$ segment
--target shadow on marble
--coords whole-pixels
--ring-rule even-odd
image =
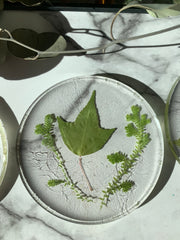
[[[145,45],[147,44],[141,45],[127,45],[123,42],[127,42],[133,40],[143,39],[147,37],[150,37],[162,34],[163,33],[170,32],[176,30],[180,28],[180,24],[178,24],[167,28],[166,28],[156,31],[140,35],[136,36],[131,36],[133,37],[128,38],[128,40],[124,40],[122,37],[122,43],[117,43],[113,45],[110,47],[106,48],[104,52],[94,53],[90,53],[86,55],[92,57],[94,54],[95,56],[104,54],[105,55],[109,54],[116,53],[123,51],[127,49],[132,49],[151,48],[157,48],[176,47],[180,47],[180,42],[172,43],[155,44],[149,45],[151,44]],[[106,35],[106,39],[107,39],[112,42],[112,38],[111,38]]]
[[[1,185],[0,186],[0,201],[7,195],[12,188],[15,183],[19,173],[18,162],[17,164],[16,153],[16,141],[17,133],[19,126],[19,125],[16,118],[14,114],[8,105],[2,97],[0,97],[0,113],[1,119],[5,128],[8,142],[8,160],[6,172]]]
[[[66,17],[62,13],[58,12],[26,12],[22,11],[17,13],[13,11],[11,12],[3,12],[0,17],[1,24],[1,28],[7,29],[11,32],[15,29],[21,28],[32,29],[38,33],[43,32],[55,32],[62,36],[66,39],[67,43],[67,50],[78,50],[83,49],[78,42],[72,39],[68,34],[69,33],[79,35],[87,35],[108,40],[111,41],[110,37],[107,36],[105,32],[94,28],[90,29],[86,28],[72,28]],[[1,64],[0,72],[0,76],[6,79],[11,80],[20,80],[28,78],[39,75],[45,73],[49,71],[53,68],[60,63],[66,54],[57,56],[52,58],[42,59],[33,61],[31,60],[25,60],[14,56],[6,49],[7,53],[5,62]],[[81,56],[86,53],[77,53],[76,56]],[[73,54],[67,54],[67,56],[71,56]],[[26,21],[23,20],[26,19]]]
[[[67,20],[63,14],[54,12],[48,14],[52,17],[45,16],[45,13],[31,12],[32,11],[26,12],[18,12],[10,11],[8,12],[3,12],[0,17],[1,27],[10,31],[11,33],[14,29],[23,28],[32,29],[38,33],[43,32],[56,32],[63,36],[67,32],[72,30]],[[20,58],[14,56],[6,49],[7,54],[5,62],[0,65],[0,76],[6,79],[11,80],[20,80],[28,78],[42,74],[49,71],[61,62],[64,56],[60,55],[56,57],[43,59],[34,61],[30,60],[24,60]],[[66,39],[68,44],[67,49],[82,49],[74,40],[67,36]],[[56,24],[62,27],[54,28],[56,27],[53,22],[54,18],[56,20]]]
[[[161,172],[158,180],[153,190],[141,206],[149,202],[150,201],[161,191],[168,181],[173,171],[175,164],[175,159],[169,147],[166,136],[165,131],[164,120],[165,104],[163,100],[150,88],[143,83],[139,82],[139,81],[128,76],[121,75],[112,73],[106,73],[104,74],[97,74],[100,76],[108,77],[114,79],[123,83],[129,86],[135,90],[145,98],[146,100],[151,106],[155,112],[158,118],[161,125],[162,130],[164,138],[164,160]]]
[[[105,43],[110,43],[111,39],[110,34],[106,34],[101,28],[97,29],[96,26],[92,26],[92,29],[84,28],[75,28],[71,27],[70,22],[61,12],[30,12],[21,11],[19,12],[11,11],[1,13],[0,17],[1,27],[10,31],[19,28],[28,28],[33,30],[38,33],[43,32],[56,32],[65,37],[68,45],[66,50],[78,50],[83,49],[80,45],[79,41],[73,39],[72,35],[74,34],[78,35],[78,40],[82,36],[93,36],[100,39],[100,44],[97,45],[102,47]],[[56,57],[33,61],[25,60],[18,58],[14,56],[7,50],[7,58],[5,62],[1,64],[0,71],[0,76],[6,79],[11,80],[19,80],[28,78],[32,77],[48,72],[59,64],[60,64],[65,55],[60,55]],[[180,46],[180,43],[170,43],[172,44],[150,45],[144,45],[142,46],[138,45],[130,46],[123,44],[117,44],[107,49],[106,53],[110,54],[122,51],[131,48],[154,48],[176,46]],[[169,32],[178,28],[180,28],[180,24],[168,28],[142,35],[138,37],[135,37],[135,39],[145,38],[145,37],[158,35],[165,32]],[[104,55],[104,53],[96,51],[98,52],[90,54],[85,55],[93,58],[93,54],[97,60],[97,55]],[[80,56],[86,53],[80,53],[75,56]],[[67,35],[70,33],[71,37]]]

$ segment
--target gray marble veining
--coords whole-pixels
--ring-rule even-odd
[[[110,76],[119,75],[125,75],[147,85],[153,90],[165,101],[172,86],[179,75],[180,65],[180,42],[179,38],[180,32],[180,17],[161,19],[155,19],[146,14],[122,14],[117,20],[114,26],[115,38],[126,38],[154,32],[159,32],[150,36],[126,42],[119,52],[118,50],[119,46],[114,46],[109,49],[113,53],[64,56],[48,62],[39,62],[35,63],[22,61],[9,55],[6,62],[2,65],[0,71],[1,95],[8,103],[14,112],[20,123],[25,112],[30,105],[41,93],[54,84],[71,77],[86,75],[101,74]],[[180,215],[179,204],[180,200],[179,171],[179,166],[177,163],[173,169],[173,164],[168,163],[172,171],[169,179],[160,192],[150,201],[122,219],[107,224],[90,226],[70,223],[55,217],[39,206],[30,196],[19,177],[10,192],[0,203],[0,240],[7,240],[11,239],[20,240],[40,240],[46,238],[50,240],[60,239],[65,240],[104,240],[108,239],[117,240],[129,240],[133,239],[142,240],[171,240],[169,239],[178,240],[180,232],[179,227]],[[76,50],[78,46],[85,48],[100,46],[109,42],[110,36],[110,25],[113,17],[113,13],[88,13],[84,12],[40,13],[26,13],[6,12],[2,14],[1,22],[3,27],[8,27],[12,29],[16,27],[26,27],[28,23],[22,19],[27,15],[28,19],[34,17],[30,25],[31,28],[38,30],[37,19],[42,26],[41,31],[47,30],[49,31],[53,29],[67,36],[69,41],[69,47]],[[91,32],[80,34],[84,29],[92,29]],[[13,21],[17,16],[17,25],[15,26]],[[12,22],[7,22],[9,17]],[[161,33],[164,29],[168,30]]]

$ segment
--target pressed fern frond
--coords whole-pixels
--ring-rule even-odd
[[[120,188],[121,188],[123,192],[128,192],[132,187],[135,183],[133,181],[127,180],[125,181],[120,184]]]
[[[135,122],[139,122],[140,118],[140,115],[141,107],[140,107],[137,105],[133,105],[131,108],[132,113],[131,114],[127,114],[126,116],[126,120],[129,121]]]
[[[46,147],[54,152],[55,150],[56,152],[56,148],[55,137],[53,133],[54,125],[54,124],[56,121],[55,115],[53,114],[50,114],[46,115],[44,120],[44,124],[40,124],[36,125],[35,132],[37,134],[41,135],[42,137],[42,144],[46,146]]]
[[[66,182],[65,180],[57,179],[52,179],[48,181],[48,186],[52,187]]]
[[[128,156],[126,156],[128,155],[121,152],[116,152],[118,153],[114,153],[112,154],[107,156],[108,160],[113,164],[118,163],[124,161],[125,161],[125,158],[126,160]]]
[[[126,134],[128,137],[135,136],[138,134],[138,130],[133,123],[128,124],[125,128],[126,132]]]
[[[128,137],[135,137],[136,139],[136,143],[132,152],[130,155],[121,152],[113,153],[107,156],[108,160],[113,164],[117,164],[120,163],[121,165],[121,169],[120,169],[115,177],[113,177],[112,181],[108,183],[108,187],[104,190],[103,191],[103,197],[100,198],[101,202],[101,207],[108,204],[110,196],[114,194],[118,191],[122,190],[123,192],[127,192],[133,187],[135,183],[133,181],[129,180],[124,181],[121,179],[130,172],[130,171],[134,166],[137,160],[140,156],[145,148],[151,140],[150,138],[150,134],[146,132],[146,125],[150,123],[151,119],[148,118],[146,114],[140,114],[141,110],[141,107],[137,105],[133,105],[131,108],[132,113],[126,115],[126,119],[127,121],[131,121],[125,128],[127,138]]]
[[[53,179],[48,181],[48,185],[52,187],[53,187],[62,183],[64,183],[65,187],[67,184],[75,193],[78,199],[89,201],[92,201],[94,197],[90,195],[85,194],[73,181],[69,175],[69,174],[66,168],[64,159],[63,158],[60,151],[58,149],[56,145],[56,141],[54,133],[54,125],[56,121],[56,118],[54,114],[49,114],[44,117],[44,122],[45,123],[36,125],[35,129],[35,133],[42,136],[42,145],[46,146],[46,147],[54,153],[56,157],[59,161],[59,166],[61,169],[64,176],[64,179]]]

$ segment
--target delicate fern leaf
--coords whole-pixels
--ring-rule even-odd
[[[107,205],[110,197],[110,196],[119,191],[127,192],[128,191],[132,188],[135,183],[132,181],[126,180],[128,181],[123,181],[123,177],[127,174],[128,174],[135,164],[145,148],[151,140],[150,135],[149,133],[146,133],[146,125],[150,123],[151,121],[146,114],[140,114],[141,110],[141,107],[137,105],[133,105],[131,108],[132,113],[126,115],[126,120],[128,121],[132,121],[125,127],[126,135],[129,137],[134,136],[136,140],[136,143],[132,152],[129,156],[127,154],[120,152],[114,154],[114,153],[107,156],[108,160],[112,163],[121,163],[120,170],[117,171],[117,174],[108,185],[108,186],[104,192],[101,203],[101,208],[104,204]]]
[[[126,120],[129,121],[135,122],[134,121],[134,115],[132,114],[127,114],[126,116]]]
[[[143,136],[143,138],[144,146],[145,146],[151,141],[150,134],[149,133],[145,133]]]
[[[45,146],[49,147],[50,148],[54,147],[55,143],[55,140],[54,136],[48,135],[49,136],[45,136],[42,140],[42,144]]]
[[[141,127],[145,127],[147,124],[151,123],[151,119],[149,119],[147,118],[147,114],[143,114],[142,116],[141,114],[140,123]]]
[[[44,120],[44,124],[40,124],[36,125],[35,132],[37,134],[39,134],[43,136],[46,134],[50,134],[51,130],[52,131],[54,123],[55,123],[56,119],[54,115],[55,114],[49,114],[45,116]]]
[[[142,149],[146,147],[151,140],[150,135],[149,133],[144,133],[140,138],[138,142],[139,144],[139,145],[137,149],[138,151],[138,149]]]
[[[138,105],[133,105],[131,108],[132,112],[134,116],[139,116],[140,110],[141,112],[141,107]]]
[[[132,114],[127,114],[126,116],[126,120],[129,121],[135,122],[139,121],[140,117],[139,116],[140,110],[141,112],[141,107],[137,105],[133,105],[131,108]]]
[[[118,163],[124,161],[128,158],[127,154],[125,154],[121,152],[115,152],[117,153],[113,153],[107,156],[108,160],[113,164]]]
[[[41,135],[42,137],[42,144],[52,150],[55,151],[55,147],[56,145],[55,141],[55,137],[53,133],[54,124],[56,120],[54,114],[49,114],[45,116],[44,120],[44,124],[40,124],[36,125],[35,132],[37,134]]]
[[[65,180],[57,179],[52,179],[48,181],[48,186],[53,187],[66,182]]]
[[[135,184],[133,181],[127,180],[125,181],[120,184],[120,188],[121,188],[123,192],[128,192]]]
[[[45,135],[47,132],[44,126],[44,124],[38,124],[37,126],[36,124],[35,132],[36,134]]]
[[[47,132],[50,132],[52,129],[53,125],[56,120],[55,115],[53,114],[49,114],[45,116],[44,125],[45,128]]]
[[[42,145],[46,146],[46,147],[54,153],[56,157],[59,161],[59,166],[61,169],[64,176],[65,180],[57,179],[53,179],[48,181],[48,186],[49,184],[50,188],[63,183],[65,187],[66,186],[68,185],[75,193],[78,199],[80,199],[83,201],[85,200],[89,202],[89,201],[93,201],[94,198],[97,198],[90,195],[85,194],[78,186],[75,185],[78,183],[74,183],[69,175],[68,171],[64,163],[65,161],[62,157],[61,153],[58,149],[56,143],[56,141],[54,133],[54,125],[56,121],[55,115],[53,114],[49,114],[44,117],[44,122],[45,123],[36,125],[35,129],[35,133],[41,135],[42,139]]]
[[[126,132],[126,134],[128,137],[135,136],[138,134],[138,130],[133,123],[128,124],[125,128]]]

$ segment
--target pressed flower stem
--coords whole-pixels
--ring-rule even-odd
[[[79,160],[79,164],[83,174],[85,178],[87,183],[90,190],[91,191],[93,191],[93,189],[87,176],[83,167],[82,162],[82,158],[80,155]]]
[[[35,132],[37,134],[41,135],[42,139],[42,145],[46,146],[49,150],[53,152],[56,158],[59,162],[59,166],[61,169],[64,176],[64,179],[52,179],[50,180],[51,182],[51,186],[57,186],[57,180],[60,182],[58,184],[63,183],[64,183],[64,186],[69,186],[71,190],[75,192],[77,198],[82,200],[83,201],[91,202],[97,197],[89,195],[88,195],[80,189],[77,185],[77,183],[74,183],[70,175],[69,174],[67,169],[65,165],[65,161],[61,153],[57,147],[54,132],[54,124],[56,120],[54,114],[50,114],[46,115],[44,120],[44,124],[40,124],[36,125]]]
[[[67,170],[65,165],[65,161],[62,156],[61,154],[62,153],[58,151],[58,149],[51,149],[54,153],[56,157],[59,161],[59,166],[61,169],[63,173],[65,180],[65,186],[66,184],[70,186],[71,190],[73,190],[76,194],[77,198],[78,198],[84,201],[85,200],[89,202],[91,202],[97,197],[94,197],[90,195],[88,195],[81,190],[73,181],[69,175],[68,170]],[[89,182],[90,187],[92,188],[90,184]],[[54,147],[56,148],[56,146]]]

